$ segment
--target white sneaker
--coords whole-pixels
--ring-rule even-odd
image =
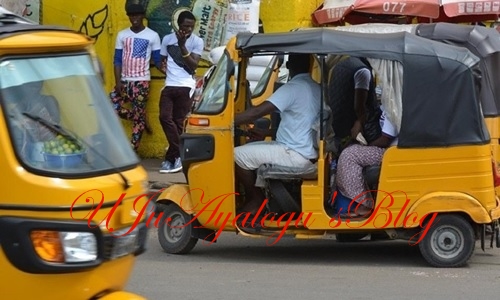
[[[161,164],[159,171],[159,173],[170,173],[173,166],[171,162],[167,161],[163,161]]]
[[[180,157],[177,157],[173,165],[170,173],[173,173],[178,172],[182,170],[182,165]]]
[[[182,171],[182,166],[181,161],[179,156],[174,162],[174,164],[168,161],[164,161],[161,166],[159,172],[162,173],[175,173],[180,171],[181,169]]]

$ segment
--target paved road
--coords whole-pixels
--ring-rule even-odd
[[[275,246],[266,246],[266,239],[247,238],[224,232],[216,244],[206,246],[199,242],[192,252],[186,255],[170,255],[163,252],[157,239],[157,232],[155,228],[149,232],[149,250],[140,256],[126,290],[138,293],[150,299],[216,300],[235,299],[410,299],[491,299],[500,297],[500,249],[489,249],[484,254],[478,246],[468,266],[458,269],[440,269],[429,267],[419,254],[418,248],[409,246],[405,241],[390,241],[347,243],[338,243],[334,239],[320,240],[305,240],[283,239]]]

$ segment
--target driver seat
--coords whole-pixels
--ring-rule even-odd
[[[265,188],[266,194],[269,201],[268,203],[270,211],[277,213],[285,213],[290,212],[300,213],[301,209],[301,185],[303,180],[313,180],[317,178],[317,162],[305,168],[293,167],[289,167],[267,164],[261,165],[257,170],[257,178],[256,185]]]

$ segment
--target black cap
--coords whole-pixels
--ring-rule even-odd
[[[127,15],[141,14],[145,14],[145,10],[143,6],[139,4],[131,4],[126,7],[126,11]]]

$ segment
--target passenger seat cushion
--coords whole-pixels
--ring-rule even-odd
[[[306,168],[290,167],[281,166],[277,165],[265,164],[260,166],[257,170],[257,175],[256,186],[261,187],[265,187],[265,179],[278,179],[282,180],[303,179],[311,180],[317,178],[317,164],[312,164]]]

